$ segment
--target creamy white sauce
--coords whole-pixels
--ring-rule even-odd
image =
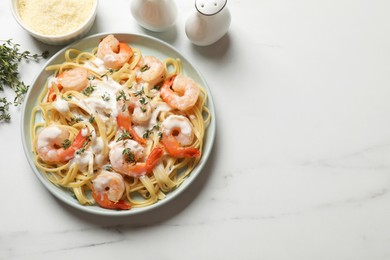
[[[59,113],[64,114],[70,111],[69,104],[67,101],[61,98],[56,98],[56,99],[53,103],[54,108],[59,112]]]
[[[72,116],[78,119],[81,119],[83,121],[88,121],[89,119],[90,118],[85,115],[80,113],[81,112],[76,109],[70,109],[70,112],[74,115]],[[81,104],[80,107],[82,107]]]
[[[95,113],[99,115],[103,122],[108,123],[111,117],[115,117],[118,115],[116,97],[116,93],[124,87],[119,84],[110,78],[102,81],[98,80],[94,80],[90,83],[94,86],[94,91],[90,95],[90,96],[84,99],[84,103],[87,108],[89,113],[93,114]]]
[[[94,155],[94,166],[101,168],[102,166],[105,162],[105,157],[102,153],[104,148],[104,143],[102,138],[101,137],[97,137],[92,140],[91,149]]]
[[[43,128],[41,132],[39,134],[37,141],[37,148],[40,149],[44,147],[48,146],[52,143],[56,141],[57,141],[58,138],[62,136],[63,132],[60,128],[52,126],[48,126],[50,127]]]
[[[81,135],[84,137],[88,135],[88,129],[87,128],[83,128],[81,131]]]
[[[86,171],[88,168],[89,164],[93,162],[93,152],[89,149],[87,149],[83,152],[78,154],[77,152],[76,152],[74,157],[71,162],[73,166],[73,164],[77,164],[78,167],[80,171]]]

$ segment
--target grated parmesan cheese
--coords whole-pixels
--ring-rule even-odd
[[[67,34],[75,30],[88,19],[92,11],[95,0],[18,0],[18,6],[19,14],[21,18],[30,28],[38,33],[55,36]]]

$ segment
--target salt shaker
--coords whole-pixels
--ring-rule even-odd
[[[149,30],[157,32],[161,32],[166,30],[173,26],[176,20],[177,16],[177,8],[176,3],[172,0],[131,0],[130,10],[133,16],[138,23],[143,27]]]
[[[231,17],[230,12],[226,5],[228,0],[195,0],[196,11],[191,14],[187,19],[185,25],[185,31],[187,36],[192,43],[196,45],[202,46],[206,46],[216,42],[224,36],[227,32],[229,28],[231,21]]]

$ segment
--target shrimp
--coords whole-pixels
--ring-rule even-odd
[[[152,87],[153,87],[159,83],[164,79],[165,71],[165,67],[163,63],[159,60],[156,58],[152,56],[144,56],[139,62],[136,69],[137,73],[136,77],[137,81],[143,83],[147,83]]]
[[[152,112],[152,108],[149,102],[144,101],[140,101],[143,100],[135,97],[131,97],[133,98],[130,98],[130,102],[128,108],[130,110],[132,121],[137,124],[142,124],[146,122],[151,118]]]
[[[133,51],[126,43],[122,43],[117,40],[113,35],[108,35],[99,43],[97,53],[97,57],[102,60],[106,66],[113,69],[117,69],[121,68],[124,64],[128,62],[133,55]]]
[[[155,147],[147,157],[145,162],[139,162],[145,158],[145,150],[140,144],[133,140],[121,140],[119,141],[115,141],[110,143],[110,151],[109,156],[111,164],[113,169],[118,172],[125,175],[137,178],[149,173],[150,173],[159,162],[160,159],[163,154],[163,149],[160,147]]]
[[[63,72],[54,79],[54,82],[58,83],[57,84],[58,90],[62,90],[67,91],[71,90],[80,91],[86,88],[88,84],[88,70],[84,68],[80,67],[76,67],[69,70],[67,70]],[[56,100],[56,96],[54,93],[54,88],[51,86],[48,93],[47,98],[47,103],[51,100]]]
[[[103,170],[94,178],[93,182],[92,195],[97,204],[104,208],[111,209],[119,209],[126,210],[131,208],[132,206],[124,200],[122,198],[124,194],[125,190],[125,183],[124,179],[122,175],[116,172],[112,172]]]
[[[186,117],[179,115],[171,115],[165,119],[162,123],[163,132],[161,141],[167,152],[174,157],[179,158],[194,158],[200,156],[201,152],[197,149],[192,147],[181,147],[192,144],[193,140],[193,133],[192,126],[190,122]]]
[[[145,144],[146,140],[138,135],[135,131],[132,126],[132,119],[126,102],[120,101],[118,101],[118,110],[117,123],[119,128],[125,131],[126,129],[131,136],[134,140],[141,144]]]
[[[182,75],[173,75],[166,80],[163,85],[160,92],[162,99],[172,107],[177,109],[181,111],[186,111],[194,106],[200,94],[200,90],[196,83],[191,79]]]
[[[76,67],[78,68],[74,68],[65,71],[58,76],[58,81],[61,86],[65,91],[72,90],[80,91],[87,87],[88,83],[88,70],[84,68],[80,67]]]
[[[69,145],[69,139],[70,134],[68,130],[55,126],[49,126],[42,129],[38,135],[37,140],[36,147],[38,155],[44,162],[49,163],[63,163],[68,161],[74,157],[76,151],[84,146],[84,145],[88,140],[88,129],[86,128],[79,131],[72,144]]]

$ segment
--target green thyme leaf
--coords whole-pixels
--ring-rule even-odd
[[[144,72],[150,69],[150,66],[146,65],[144,65],[141,69],[141,70],[139,71]]]
[[[130,148],[125,148],[122,152],[122,153],[124,156],[126,162],[131,163],[133,163],[137,162],[135,160],[135,155],[132,153]]]
[[[63,148],[65,149],[69,147],[70,147],[71,143],[72,142],[68,139],[65,139],[62,145]]]
[[[12,103],[8,101],[5,97],[0,98],[0,121],[4,121],[6,122],[10,121],[11,117],[9,113],[9,105],[19,106],[23,101],[24,96],[27,92],[30,87],[20,80],[19,75],[19,64],[22,60],[31,61],[38,61],[42,58],[46,59],[49,55],[48,50],[39,55],[37,54],[32,54],[28,51],[20,51],[20,45],[12,42],[12,39],[4,41],[0,41],[4,44],[0,45],[0,90],[3,91],[5,86],[7,86],[13,90],[15,94],[15,97]]]
[[[117,142],[121,141],[122,140],[131,139],[132,137],[129,132],[130,131],[124,130],[120,136],[118,137]]]
[[[93,92],[96,86],[91,85],[89,86],[82,91],[83,94],[87,96],[90,96]]]

